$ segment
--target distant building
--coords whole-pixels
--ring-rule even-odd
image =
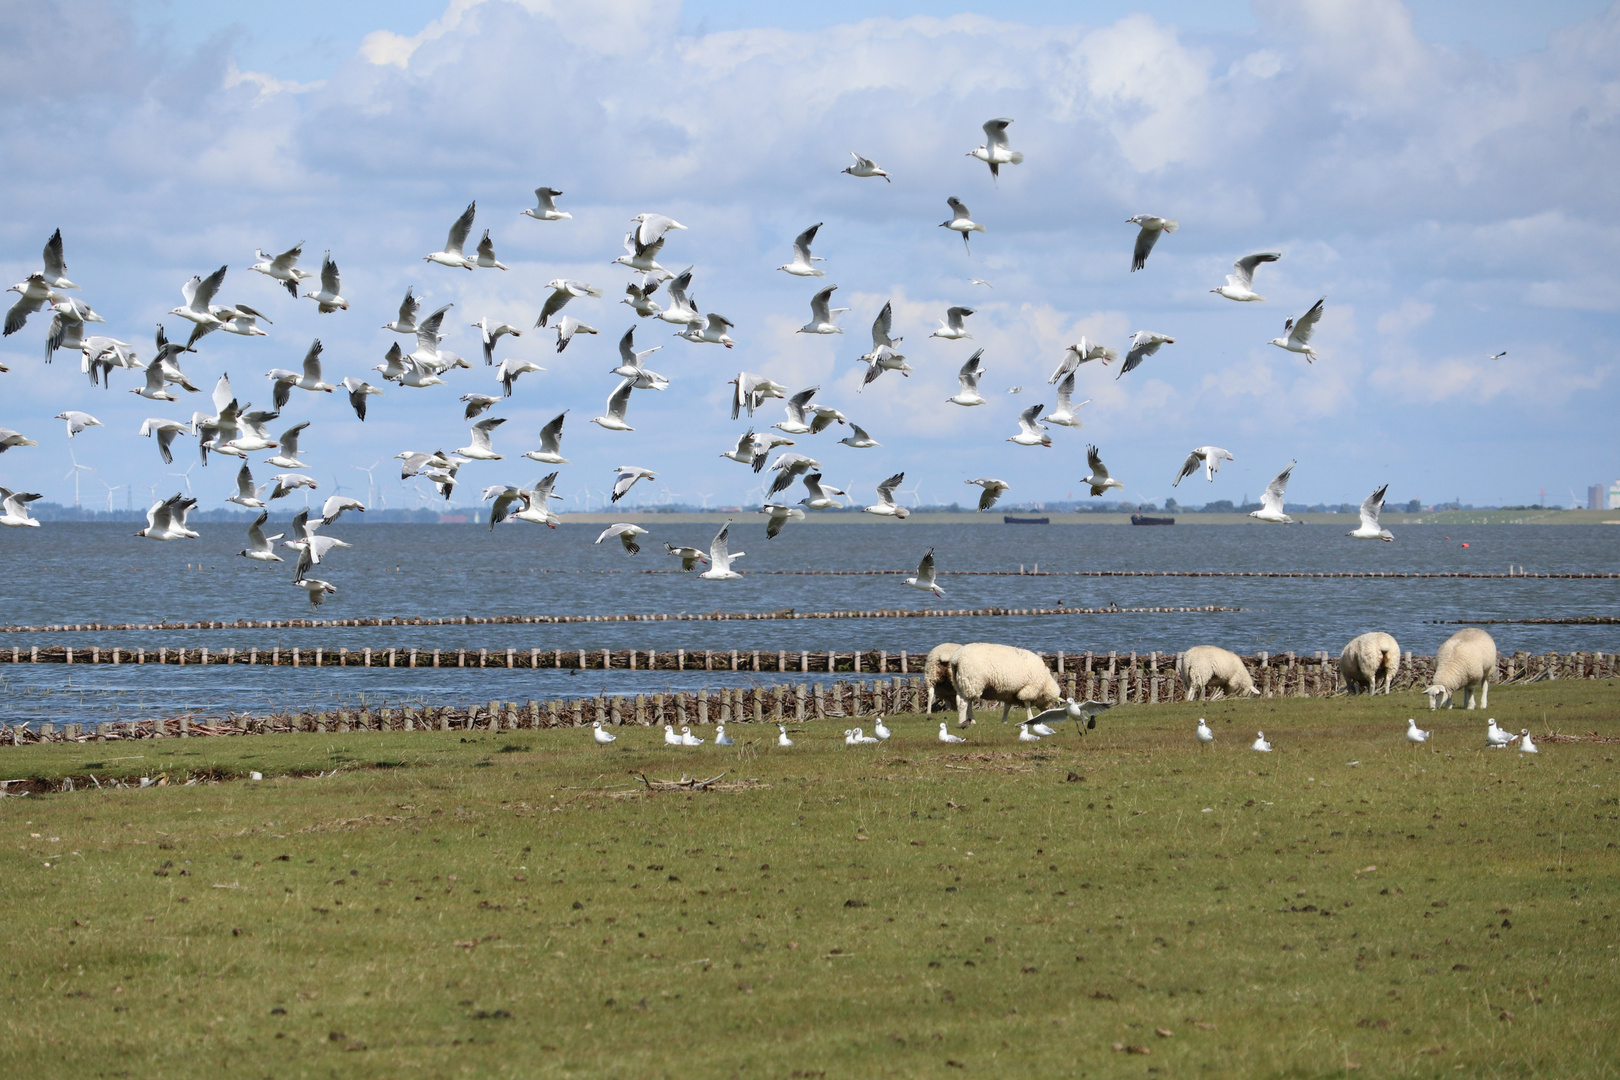
[[[1608,489],[1608,509],[1620,509],[1620,480],[1618,480]]]
[[[1605,509],[1605,490],[1602,484],[1598,484],[1589,486],[1587,510],[1600,510]]]

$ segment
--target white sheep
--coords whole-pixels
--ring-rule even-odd
[[[964,646],[958,643],[943,643],[930,650],[926,657],[924,671],[924,682],[927,688],[927,706],[924,714],[932,713],[936,698],[943,700],[949,698],[953,706],[956,704],[956,694],[951,680],[950,663],[951,657]]]
[[[1183,653],[1177,660],[1176,670],[1188,700],[1193,700],[1195,696],[1207,699],[1209,682],[1213,681],[1218,684],[1218,689],[1230,693],[1242,692],[1256,696],[1260,694],[1240,657],[1230,651],[1214,646],[1196,646]]]
[[[1465,708],[1470,709],[1487,707],[1489,679],[1495,674],[1498,654],[1495,643],[1489,634],[1477,628],[1466,628],[1459,631],[1442,644],[1438,650],[1433,681],[1424,692],[1428,697],[1431,711],[1443,703],[1448,708],[1452,707],[1452,695],[1459,689],[1465,690]]]
[[[1364,691],[1377,694],[1381,677],[1386,695],[1392,692],[1392,683],[1400,664],[1400,647],[1395,638],[1387,633],[1374,631],[1362,634],[1352,639],[1343,649],[1338,664],[1340,676],[1351,693]]]
[[[979,700],[999,701],[1004,705],[1002,721],[1006,721],[1010,708],[1015,704],[1024,706],[1031,720],[1038,710],[1050,709],[1062,700],[1060,687],[1040,656],[1025,649],[989,643],[973,643],[961,647],[950,659],[951,680],[958,699],[959,727],[970,723],[972,705]]]

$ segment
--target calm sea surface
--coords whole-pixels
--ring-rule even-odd
[[[1357,632],[1386,629],[1411,651],[1428,654],[1455,629],[1434,621],[1620,614],[1620,580],[1189,579],[952,576],[954,570],[1053,570],[1367,571],[1620,572],[1620,528],[1599,526],[1405,526],[1392,544],[1353,541],[1325,526],[1068,526],[796,524],[768,542],[759,522],[742,519],[732,526],[731,548],[747,551],[737,569],[903,569],[911,574],[924,550],[934,548],[946,597],[940,602],[893,577],[783,576],[756,573],[732,582],[708,582],[691,575],[626,572],[676,567],[663,542],[708,547],[712,526],[652,523],[638,556],[627,556],[615,540],[592,545],[600,527],[566,524],[558,528],[363,524],[344,519],[325,531],[354,545],[334,552],[317,574],[338,586],[318,614],[327,618],[539,614],[654,613],[952,607],[1233,606],[1233,613],[804,621],[3,634],[0,646],[228,647],[710,649],[924,651],[942,641],[992,640],[1049,651],[1173,651],[1208,642],[1241,652],[1338,650]],[[442,704],[688,689],[750,678],[716,673],[586,673],[434,669],[0,665],[0,720],[79,721],[402,702]],[[202,524],[200,540],[158,543],[133,538],[133,525],[54,523],[0,535],[0,622],[17,625],[299,618],[311,614],[303,590],[291,586],[292,563],[264,565],[234,556],[245,540],[238,525]],[[1620,650],[1620,626],[1491,626],[1501,651]]]

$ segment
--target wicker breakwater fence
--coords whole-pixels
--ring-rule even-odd
[[[310,732],[453,730],[514,730],[603,725],[673,726],[790,722],[923,711],[927,691],[916,672],[921,656],[880,652],[795,654],[806,671],[869,673],[888,677],[779,684],[523,702],[494,699],[485,704],[458,706],[409,705],[206,718],[196,714],[165,718],[78,724],[0,725],[0,746],[47,742]],[[1131,705],[1152,705],[1186,700],[1175,674],[1177,653],[1060,653],[1042,654],[1068,696]],[[1243,658],[1263,698],[1314,698],[1344,693],[1335,658],[1321,651],[1311,656],[1263,653]],[[1498,659],[1497,684],[1566,679],[1612,679],[1619,673],[1614,654],[1579,652],[1538,655],[1520,653]],[[789,653],[736,650],[702,653],[708,666],[684,670],[770,671],[760,663],[767,656],[780,661]],[[1422,688],[1433,676],[1435,657],[1406,654],[1395,684],[1403,690]],[[613,667],[631,671],[634,652],[585,654],[626,661]],[[808,667],[812,655],[822,666]]]

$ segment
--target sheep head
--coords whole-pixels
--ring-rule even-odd
[[[1442,703],[1448,708],[1452,708],[1452,694],[1447,688],[1439,684],[1431,684],[1424,692],[1429,700],[1429,706],[1431,710],[1436,710]]]

